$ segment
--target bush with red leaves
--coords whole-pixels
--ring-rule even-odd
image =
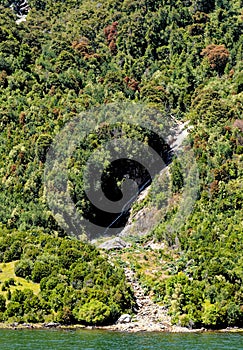
[[[104,28],[104,33],[106,37],[109,47],[110,51],[113,53],[115,53],[117,48],[116,45],[117,31],[118,22],[116,21]]]
[[[139,83],[135,80],[126,76],[124,79],[124,81],[129,88],[134,91],[138,91],[140,90],[139,85]]]
[[[219,74],[223,73],[225,67],[229,57],[229,52],[227,48],[223,45],[219,45],[211,44],[206,47],[206,48],[202,50],[201,55],[207,57],[208,60],[211,68],[214,70],[216,70]]]

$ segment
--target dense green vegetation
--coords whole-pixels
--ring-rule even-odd
[[[116,1],[42,1],[28,0],[31,9],[25,22],[16,25],[16,16],[9,7],[11,0],[2,0],[0,11],[0,217],[1,225],[0,262],[16,261],[15,275],[40,283],[41,292],[38,296],[29,291],[7,292],[8,302],[0,295],[0,312],[2,320],[13,319],[36,322],[51,317],[64,323],[77,322],[88,324],[100,324],[115,321],[119,314],[132,307],[132,297],[124,282],[122,270],[112,266],[92,246],[65,237],[65,232],[59,227],[47,205],[43,191],[43,175],[46,153],[54,137],[66,123],[79,113],[91,108],[114,102],[141,102],[158,109],[164,116],[171,115],[180,120],[189,120],[193,127],[188,141],[194,150],[200,174],[200,191],[194,210],[181,228],[170,237],[165,230],[168,221],[172,219],[178,207],[170,208],[162,221],[150,233],[159,240],[165,241],[169,249],[176,249],[179,256],[167,269],[171,276],[158,284],[154,291],[160,301],[167,305],[175,323],[194,326],[217,327],[243,325],[243,271],[242,248],[243,244],[242,187],[243,180],[242,157],[243,142],[242,124],[233,122],[242,118],[243,80],[242,65],[243,45],[243,1],[204,0]],[[95,213],[83,196],[82,181],[74,175],[82,168],[81,159],[86,159],[90,153],[111,135],[115,125],[105,125],[86,141],[85,147],[79,149],[70,167],[70,181],[77,206],[90,218]],[[178,165],[174,164],[173,191],[179,197],[183,190]],[[161,192],[158,188],[155,195],[150,201],[160,206]],[[142,141],[153,138],[144,131],[140,136]],[[0,287],[9,291],[13,281],[9,281]],[[137,135],[139,130],[127,130],[127,136]],[[116,174],[116,181],[121,181],[121,174]]]
[[[15,264],[15,275],[40,284],[40,293],[34,294],[32,289],[19,289],[14,278],[7,279],[1,285],[2,292],[6,292],[6,297],[1,295],[0,302],[0,320],[12,320],[20,322],[42,322],[46,320],[54,320],[58,322],[67,324],[80,322],[85,325],[111,323],[116,320],[122,311],[131,309],[134,303],[131,291],[125,284],[125,277],[122,269],[110,265],[105,257],[100,254],[94,247],[86,243],[82,243],[76,239],[64,239],[34,231],[24,233],[16,231],[9,232],[2,229],[0,245],[1,256],[0,260],[6,262],[17,260]],[[11,291],[12,284],[17,286],[15,290]]]

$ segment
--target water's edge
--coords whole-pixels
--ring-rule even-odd
[[[71,331],[80,330],[95,330],[107,332],[107,331],[114,332],[119,332],[136,333],[140,332],[153,333],[168,333],[166,334],[175,333],[215,333],[213,334],[222,333],[243,333],[243,328],[231,327],[233,328],[215,329],[217,330],[203,328],[197,329],[189,329],[185,327],[173,326],[169,329],[163,330],[164,329],[158,330],[152,330],[148,327],[147,329],[139,329],[129,328],[125,329],[122,325],[100,326],[84,326],[79,324],[69,325],[48,325],[38,323],[32,324],[30,323],[26,324],[10,323],[12,324],[6,323],[0,323],[0,330],[29,330],[27,329],[34,330],[73,330]]]

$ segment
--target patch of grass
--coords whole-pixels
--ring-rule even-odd
[[[14,272],[14,268],[16,261],[12,261],[14,262],[4,263],[0,263],[0,294],[3,294],[6,298],[7,292],[8,291],[2,291],[1,288],[4,282],[10,279],[11,278],[13,278],[15,282],[15,285],[10,285],[9,288],[12,293],[15,289],[23,290],[24,289],[30,289],[36,294],[38,294],[40,290],[40,286],[38,283],[34,283],[31,281],[27,281],[26,279],[19,277],[16,276]]]

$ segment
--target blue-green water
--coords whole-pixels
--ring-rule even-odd
[[[0,350],[20,350],[25,349],[42,350],[66,350],[70,349],[75,350],[79,349],[86,350],[152,350],[159,349],[182,350],[232,350],[243,350],[243,333],[226,334],[224,333],[182,334],[152,333],[135,333],[137,334],[97,331],[88,331],[84,330],[80,331],[40,330],[0,330]]]

